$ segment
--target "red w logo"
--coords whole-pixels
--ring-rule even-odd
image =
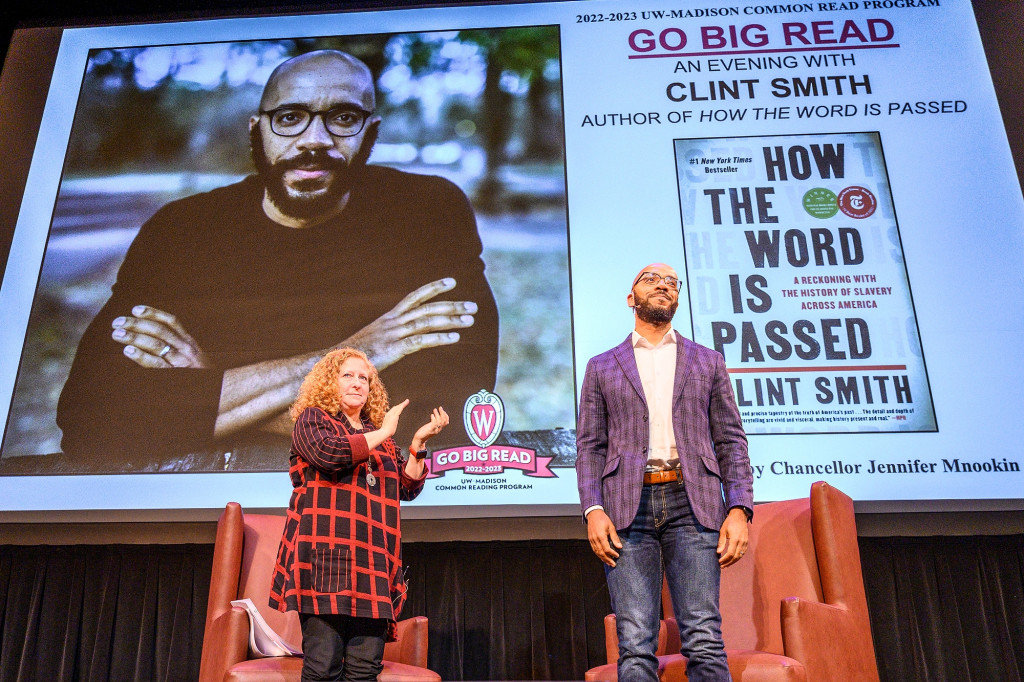
[[[473,407],[471,411],[471,423],[474,432],[480,440],[487,441],[494,429],[497,415],[495,407],[490,404],[481,404]]]

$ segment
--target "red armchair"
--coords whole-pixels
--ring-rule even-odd
[[[248,644],[249,630],[248,616],[243,609],[231,606],[230,601],[247,597],[252,600],[269,626],[291,644],[301,643],[301,632],[297,612],[282,613],[269,607],[268,600],[271,577],[284,524],[285,516],[243,514],[240,504],[228,503],[219,521],[216,538],[200,672],[200,682],[290,682],[299,680],[302,660],[296,657],[249,658]],[[384,668],[378,679],[382,682],[440,682],[440,676],[427,669],[427,618],[415,617],[398,622],[398,641],[386,644],[384,655]]]
[[[735,682],[878,682],[878,677],[860,563],[852,499],[823,481],[811,486],[810,498],[756,505],[750,532],[750,545],[743,560],[722,572],[720,599],[724,638],[731,674]],[[686,660],[679,653],[679,638],[667,589],[663,588],[662,602],[665,615],[659,635],[659,678],[665,682],[684,682]],[[618,646],[614,614],[605,619],[608,664],[591,669],[585,675],[587,682],[615,681]]]

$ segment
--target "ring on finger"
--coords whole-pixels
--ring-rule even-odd
[[[162,348],[158,354],[158,357],[163,358],[167,357],[166,356],[172,349],[171,345],[167,344]]]

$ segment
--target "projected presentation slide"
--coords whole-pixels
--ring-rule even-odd
[[[412,507],[424,515],[578,513],[575,430],[578,389],[588,359],[620,343],[633,329],[629,285],[648,262],[667,262],[679,271],[682,290],[673,328],[724,356],[748,437],[758,502],[806,496],[811,481],[825,479],[861,501],[1019,499],[1024,431],[1015,409],[1024,399],[1014,357],[1024,326],[1020,264],[1024,251],[1024,205],[969,0],[719,5],[602,0],[247,18],[67,29],[60,43],[0,295],[4,319],[0,335],[0,511],[79,509],[214,509],[233,499],[248,507],[283,508],[289,492],[290,405],[313,363],[334,347],[359,346],[377,366],[393,403],[410,399],[396,438],[402,446],[437,404],[451,415],[451,425],[429,445],[430,480]],[[271,74],[286,62],[341,52],[367,65],[375,96],[340,108],[314,79],[282,88]],[[327,157],[316,145],[288,159],[281,143],[309,127],[350,146],[351,165],[332,167],[332,194],[323,202],[291,200],[282,177],[303,173],[312,188]],[[322,221],[316,217],[348,193],[344,210]],[[293,103],[323,100],[323,110]]]

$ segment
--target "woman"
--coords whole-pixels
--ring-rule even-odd
[[[392,437],[408,399],[388,410],[388,397],[375,369],[362,352],[348,348],[331,351],[315,365],[303,383],[290,413],[294,423],[289,472],[294,487],[272,582],[270,604],[281,611],[298,610],[302,629],[304,658],[301,680],[375,680],[381,670],[385,640],[394,639],[394,625],[406,598],[406,587],[402,570],[399,501],[414,499],[421,491],[426,473],[424,462],[426,441],[440,432],[450,421],[443,408],[434,408],[430,420],[415,432],[408,459],[397,447]]]

